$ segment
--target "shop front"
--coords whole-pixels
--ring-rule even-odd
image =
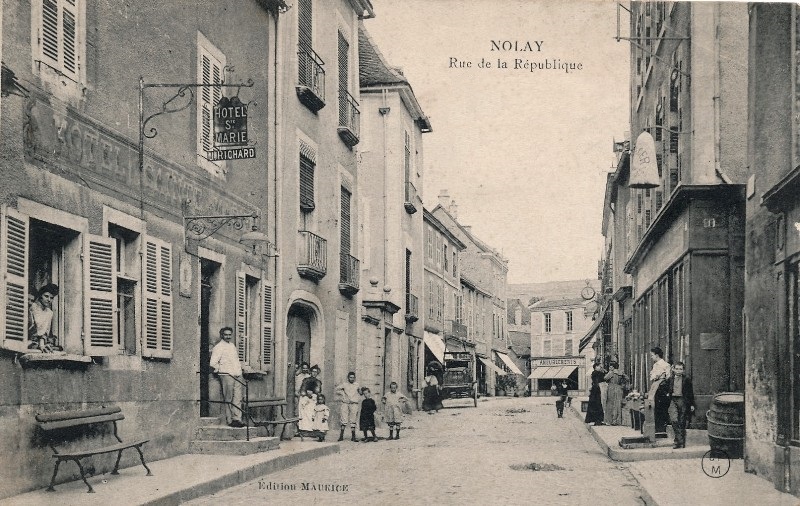
[[[532,372],[528,377],[531,382],[531,394],[535,396],[544,396],[551,395],[551,388],[562,380],[566,380],[570,391],[582,392],[586,390],[586,361],[581,357],[544,357],[531,359],[531,366]]]

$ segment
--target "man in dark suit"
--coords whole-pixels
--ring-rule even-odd
[[[681,362],[676,362],[673,366],[673,375],[666,381],[669,394],[677,412],[677,417],[672,423],[675,434],[673,449],[685,448],[686,436],[686,427],[695,409],[695,404],[693,388],[691,378],[685,375],[685,365]]]

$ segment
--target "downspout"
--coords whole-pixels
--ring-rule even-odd
[[[273,320],[273,342],[276,348],[275,352],[274,365],[275,378],[274,385],[277,391],[285,392],[287,379],[282,365],[285,361],[284,354],[278,346],[279,342],[283,343],[283,298],[281,294],[283,283],[279,247],[282,230],[282,221],[279,214],[281,208],[279,204],[282,200],[282,173],[279,169],[279,163],[282,159],[281,139],[280,130],[282,126],[279,121],[282,111],[280,97],[282,97],[282,70],[279,64],[280,47],[280,16],[279,11],[275,9],[275,42],[273,46],[274,54],[274,97],[273,101],[274,119],[273,126],[274,146],[273,177],[274,199],[273,204],[274,224],[273,228],[275,251],[274,261],[275,283],[273,294],[274,313]]]
[[[388,247],[388,195],[388,181],[389,177],[388,156],[388,115],[390,111],[387,98],[388,93],[386,89],[382,89],[382,108],[379,110],[382,116],[383,128],[383,223],[383,239],[384,243],[383,260],[383,281],[385,286],[389,284],[387,277]]]

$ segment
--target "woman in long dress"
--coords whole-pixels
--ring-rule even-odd
[[[428,374],[424,379],[426,384],[423,390],[423,402],[422,409],[430,414],[444,408],[443,407],[440,396],[439,382],[434,369],[429,367]]]
[[[607,397],[606,408],[604,412],[604,422],[611,425],[622,425],[622,413],[623,385],[624,379],[618,369],[618,363],[612,361],[609,366],[609,371],[604,378],[608,385],[607,390]]]
[[[603,381],[605,375],[603,371],[602,364],[597,363],[594,367],[594,370],[591,375],[591,379],[592,383],[590,391],[589,400],[585,419],[585,423],[593,423],[596,425],[602,425],[604,420],[604,414],[601,399],[600,385]]]

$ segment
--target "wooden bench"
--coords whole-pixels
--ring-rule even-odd
[[[139,440],[131,442],[123,442],[118,434],[117,421],[125,419],[119,407],[102,407],[92,409],[56,412],[36,415],[35,419],[46,438],[56,460],[53,474],[47,491],[55,491],[54,484],[60,463],[67,460],[74,461],[79,468],[82,479],[88,488],[88,493],[95,492],[87,480],[81,459],[95,455],[118,452],[116,463],[111,474],[117,474],[122,453],[124,449],[133,448],[139,453],[142,464],[147,471],[147,476],[153,476],[145,461],[140,447],[150,440]],[[74,438],[77,428],[103,423],[113,423],[113,434],[118,443],[106,446],[77,450],[59,453],[55,446]]]
[[[299,429],[298,423],[300,419],[299,417],[293,417],[287,418],[285,415],[285,410],[288,403],[285,398],[268,398],[264,399],[249,400],[246,407],[247,415],[254,425],[264,427],[274,435],[278,435],[277,426],[281,425],[280,440],[286,439],[285,436],[286,425],[295,425],[297,432],[301,437],[301,441],[304,440],[304,435]],[[259,420],[253,417],[251,410],[266,407],[279,407],[279,413],[273,413],[273,419],[267,420]]]

